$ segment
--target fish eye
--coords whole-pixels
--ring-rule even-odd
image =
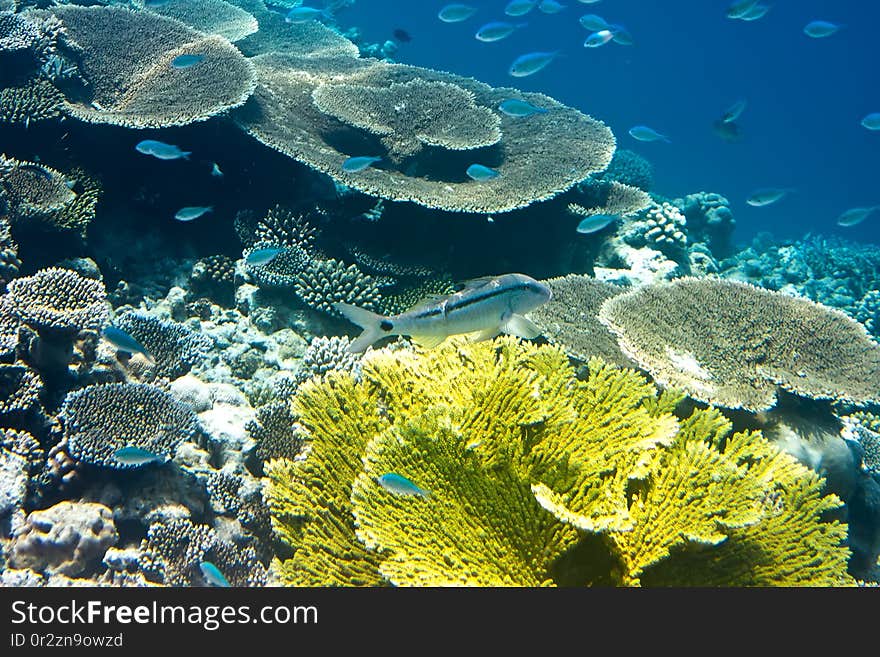
[[[387,320],[384,320],[380,322],[380,327],[382,330],[387,332],[393,330],[393,323]]]

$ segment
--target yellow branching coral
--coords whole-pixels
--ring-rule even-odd
[[[562,349],[503,339],[473,344],[454,339],[429,352],[379,350],[364,357],[361,382],[339,372],[305,385],[292,406],[312,437],[303,461],[278,459],[268,464],[268,499],[276,531],[294,555],[276,565],[283,582],[293,585],[462,585],[523,586],[583,584],[664,585],[845,584],[851,581],[846,572],[845,524],[822,521],[822,514],[840,504],[835,496],[822,496],[823,480],[754,432],[731,435],[731,424],[715,409],[699,410],[681,421],[672,414],[683,395],[671,390],[661,394],[636,371],[617,369],[593,358],[586,379],[578,379]],[[414,488],[389,486],[387,474],[405,478]]]
[[[360,586],[379,585],[378,559],[356,540],[350,502],[351,486],[361,469],[361,458],[368,440],[387,423],[377,414],[375,397],[347,375],[332,373],[318,386],[314,380],[305,384],[296,399],[296,410],[301,416],[301,423],[309,428],[311,435],[305,460],[274,459],[264,467],[269,481],[266,497],[272,516],[273,527],[283,541],[295,549],[294,557],[279,564],[279,573],[285,584],[301,586]]]

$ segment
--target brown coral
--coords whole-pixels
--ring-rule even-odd
[[[248,103],[234,113],[237,121],[250,134],[267,145],[333,177],[336,181],[372,195],[390,199],[412,201],[427,207],[451,211],[488,213],[510,211],[557,195],[594,172],[606,168],[616,145],[613,135],[605,125],[542,94],[526,94],[510,88],[493,88],[474,80],[438,71],[347,56],[315,57],[269,54],[253,58],[260,84]],[[473,95],[476,107],[494,109],[504,99],[517,98],[549,110],[525,121],[502,115],[499,122],[503,138],[496,145],[463,152],[431,146],[429,156],[409,158],[404,171],[385,164],[354,173],[343,171],[342,164],[351,155],[381,155],[383,147],[375,135],[320,111],[311,94],[323,85],[322,94],[329,94],[335,85],[352,85],[379,90],[402,84],[397,89],[421,88],[412,82],[451,84]],[[479,182],[468,178],[464,171],[475,162],[494,168],[500,174],[491,180]],[[364,91],[374,98],[376,91]]]
[[[149,10],[166,17],[174,18],[200,32],[222,36],[232,42],[237,41],[259,30],[256,18],[242,9],[222,0],[166,0],[165,2],[148,7]]]
[[[617,344],[613,335],[598,319],[599,308],[605,300],[627,291],[626,288],[600,281],[585,275],[571,274],[543,281],[552,289],[552,298],[548,303],[530,313],[530,317],[541,329],[544,336],[564,349],[569,356],[585,363],[593,356],[599,356],[608,362],[629,367],[633,366],[633,361],[623,354]]]
[[[90,84],[91,95],[87,98],[71,99],[64,106],[68,113],[84,121],[113,124],[136,128],[182,125],[203,120],[243,103],[254,89],[253,67],[224,37],[203,35],[175,20],[144,11],[137,12],[115,7],[81,7],[65,5],[51,10],[63,21],[68,37],[76,46],[73,52],[84,75]],[[174,58],[184,54],[204,55],[204,59],[194,66],[177,69],[171,65]]]
[[[45,330],[74,333],[84,330],[99,330],[106,325],[109,317],[109,308],[106,301],[104,285],[99,281],[85,277],[72,270],[59,268],[49,268],[38,271],[34,276],[15,279],[8,284],[8,298],[14,310],[24,323],[39,331]]]
[[[598,317],[616,335],[622,351],[653,375],[660,383],[680,388],[696,399],[716,405],[758,411],[770,408],[776,403],[777,386],[803,397],[838,400],[861,404],[878,401],[880,393],[880,346],[871,340],[864,327],[840,312],[807,300],[737,282],[712,279],[681,278],[675,281],[645,287],[605,300]]]
[[[416,79],[403,83],[393,83],[386,87],[373,87],[349,84],[324,84],[316,88],[312,94],[313,101],[320,111],[345,123],[379,136],[393,159],[397,160],[417,154],[425,146],[434,146],[452,150],[465,150],[494,145],[501,139],[500,117],[488,108],[477,106],[473,93],[455,84]]]

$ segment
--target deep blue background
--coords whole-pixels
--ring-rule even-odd
[[[839,212],[854,206],[880,204],[880,132],[870,132],[859,125],[863,115],[880,111],[879,45],[880,3],[875,0],[766,0],[774,5],[764,18],[749,23],[725,18],[728,0],[606,0],[588,5],[566,0],[567,9],[553,16],[534,10],[523,18],[509,18],[502,13],[507,0],[467,0],[480,11],[463,23],[441,23],[436,14],[445,2],[433,0],[359,0],[338,14],[340,28],[359,27],[367,41],[386,41],[394,28],[404,28],[414,39],[401,45],[396,60],[474,77],[490,84],[543,92],[606,122],[617,135],[619,146],[640,152],[656,166],[656,191],[670,197],[702,190],[719,192],[729,198],[738,222],[736,241],[743,242],[760,230],[769,230],[779,238],[792,238],[814,231],[880,244],[880,212],[853,229],[835,226]],[[588,32],[577,21],[584,13],[596,13],[613,23],[624,23],[637,41],[633,48],[612,44],[590,50],[581,46]],[[530,78],[511,78],[506,72],[513,59],[528,51],[560,49],[564,55]],[[740,122],[744,137],[741,143],[727,143],[714,134],[711,123],[741,96],[749,102]],[[478,28],[490,20],[526,21],[528,25],[501,42],[483,43],[473,37]],[[798,191],[773,206],[753,209],[744,202],[750,192],[759,187],[794,187]],[[815,18],[846,24],[840,32],[826,39],[811,39],[802,33],[804,25]],[[640,143],[631,138],[626,130],[641,122],[669,136],[673,143]]]

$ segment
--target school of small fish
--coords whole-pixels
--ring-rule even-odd
[[[580,25],[588,32],[582,44],[585,49],[596,49],[611,43],[626,46],[636,45],[633,36],[623,24],[609,21],[595,13],[585,13],[577,18]],[[519,78],[532,76],[544,70],[557,58],[565,55],[561,48],[551,50],[536,50],[523,53],[514,59],[507,71],[509,76]],[[739,122],[749,103],[743,97],[733,102],[712,124],[712,131],[725,142],[738,142],[743,138]],[[521,18],[534,10],[549,15],[564,14],[569,5],[555,0],[509,0],[502,10],[506,18]],[[773,7],[772,3],[760,0],[733,0],[728,6],[724,15],[731,20],[749,22],[757,21],[765,17]],[[510,38],[517,32],[525,31],[528,24],[495,19],[482,24],[473,35],[479,42],[490,43]],[[479,7],[461,3],[444,5],[438,12],[438,18],[445,23],[463,23],[481,11]],[[753,207],[763,207],[777,203],[794,190],[789,188],[762,188],[752,192],[744,202]],[[523,100],[512,98],[502,102],[497,108],[508,117],[520,119],[548,112]],[[811,39],[824,39],[834,35],[847,26],[829,20],[815,19],[805,24],[801,31]],[[627,133],[636,141],[673,143],[668,136],[646,125],[634,125]],[[872,206],[850,209],[838,218],[837,225],[852,226],[861,222],[877,208]],[[602,223],[606,215],[599,215],[581,220],[576,232],[588,234],[600,230],[613,221],[614,216]],[[498,171],[480,164],[473,164],[466,170],[467,176],[478,182],[485,182],[499,175]],[[860,125],[868,131],[880,131],[880,111],[863,115]],[[590,5],[596,4],[602,0],[577,0],[579,4]]]

